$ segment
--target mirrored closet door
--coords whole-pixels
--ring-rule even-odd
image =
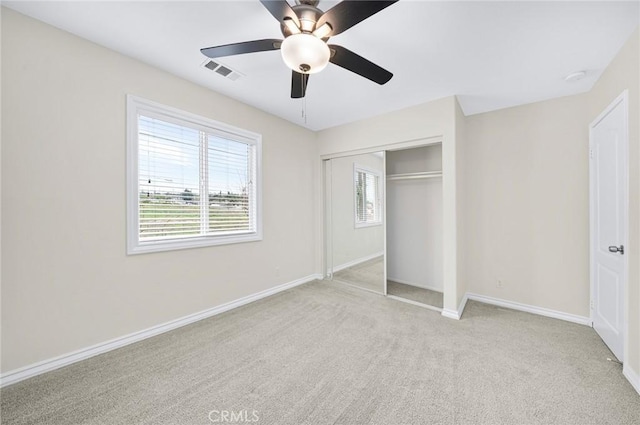
[[[384,152],[371,153],[335,158],[325,161],[325,198],[327,206],[326,224],[328,228],[327,276],[335,281],[378,293],[384,294],[385,288],[384,230],[383,222],[384,196]]]

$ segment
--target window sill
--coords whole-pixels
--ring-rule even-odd
[[[356,223],[355,226],[356,229],[361,228],[366,228],[370,227],[381,226],[382,225],[382,221],[377,221],[379,222],[363,223]]]
[[[127,255],[131,255],[187,249],[234,244],[239,243],[262,241],[262,234],[254,233],[246,234],[222,236],[197,237],[186,239],[162,240],[143,242],[134,242],[129,244],[127,248]]]

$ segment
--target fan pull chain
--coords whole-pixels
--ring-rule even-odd
[[[303,97],[302,100],[302,116],[304,119],[304,123],[307,124],[307,112],[306,101],[306,97]]]

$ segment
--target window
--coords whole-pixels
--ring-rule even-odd
[[[380,172],[354,165],[355,203],[355,227],[362,227],[376,225],[380,225],[382,222],[381,216],[380,183]]]
[[[250,132],[128,95],[127,102],[128,125],[127,156],[127,209],[128,254],[132,254],[261,240],[260,188],[261,136]]]

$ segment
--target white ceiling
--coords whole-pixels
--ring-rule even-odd
[[[245,75],[237,81],[226,79],[202,66],[206,59],[199,48],[264,38],[281,38],[279,24],[257,0],[247,1],[100,2],[2,1],[3,5],[110,48],[310,129],[319,130],[457,94],[465,114],[469,115],[588,91],[639,23],[639,2],[540,2],[456,2],[400,1],[331,40],[332,44],[340,44],[394,73],[392,80],[383,87],[332,64],[320,73],[310,77],[306,100],[307,121],[301,115],[303,100],[290,98],[290,74],[277,51],[222,58],[218,61]],[[566,75],[581,70],[587,71],[587,78],[571,83],[563,81]],[[336,1],[320,1],[319,8],[327,11]]]

